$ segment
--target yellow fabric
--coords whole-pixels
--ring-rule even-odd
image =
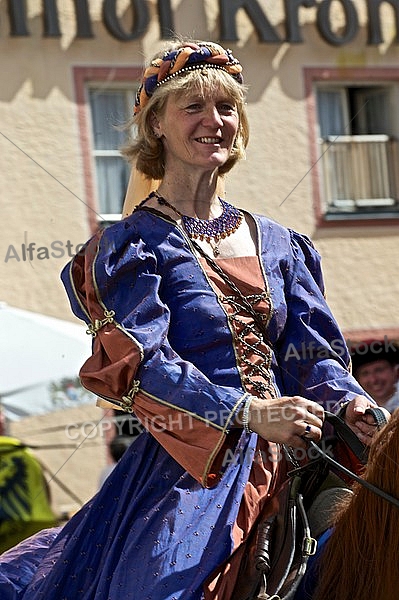
[[[3,552],[25,538],[42,529],[56,524],[56,518],[50,507],[47,487],[40,464],[29,450],[23,446],[19,440],[11,437],[1,436],[0,441],[0,552]]]
[[[133,212],[135,206],[148,196],[150,192],[158,188],[160,181],[147,178],[147,177],[133,166],[131,173],[122,211],[122,217],[125,217],[129,215]]]

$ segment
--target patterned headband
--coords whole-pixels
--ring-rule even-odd
[[[222,69],[232,76],[238,83],[243,84],[242,67],[239,62],[232,54],[231,50],[226,50],[221,46],[215,43],[203,44],[187,43],[174,50],[165,52],[162,58],[154,59],[144,73],[142,83],[137,91],[134,110],[134,116],[143,108],[153,94],[157,87],[169,81],[176,76],[198,69],[207,68]]]

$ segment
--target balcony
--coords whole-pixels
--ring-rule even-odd
[[[323,170],[323,177],[325,204],[325,215],[327,219],[346,219],[352,216],[359,218],[387,218],[398,217],[399,205],[398,142],[386,135],[357,135],[353,136],[339,136],[325,138],[321,142],[321,159]]]

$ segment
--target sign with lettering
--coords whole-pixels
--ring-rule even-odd
[[[277,44],[285,42],[294,44],[303,43],[299,18],[299,10],[305,8],[316,8],[316,18],[315,25],[320,36],[330,45],[341,46],[350,43],[356,36],[360,29],[358,11],[353,0],[283,0],[285,13],[285,36],[281,35],[270,22],[267,15],[266,0],[214,0],[218,2],[219,16],[219,34],[217,38],[223,42],[234,42],[239,40],[237,33],[237,12],[243,10],[253,25],[260,43]],[[102,21],[109,34],[119,41],[128,42],[143,37],[150,25],[151,16],[148,0],[131,0],[132,24],[129,31],[123,26],[117,12],[117,0],[103,0],[102,9]],[[367,45],[377,45],[383,43],[380,8],[383,3],[389,4],[394,11],[396,29],[394,42],[399,43],[399,0],[364,0],[368,19],[368,30]],[[8,0],[8,10],[10,25],[10,35],[16,37],[29,36],[26,3],[30,0]],[[57,0],[43,0],[43,37],[59,37],[63,34],[60,28]],[[89,9],[89,0],[74,0],[76,27],[76,38],[94,38]],[[174,16],[170,0],[157,0],[157,14],[160,30],[160,38],[165,39],[173,37],[175,33]],[[341,5],[345,25],[338,32],[334,29],[332,13],[333,3]]]

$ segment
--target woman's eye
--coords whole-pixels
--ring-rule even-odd
[[[197,111],[201,109],[201,105],[198,103],[193,103],[186,106],[186,110],[189,111]]]
[[[236,112],[236,108],[234,104],[224,102],[216,105],[217,110],[222,114],[230,114]],[[185,106],[185,111],[190,113],[199,112],[204,109],[204,105],[199,102],[194,102]]]
[[[235,112],[236,110],[236,106],[228,103],[224,103],[219,106],[219,110],[223,112]]]

